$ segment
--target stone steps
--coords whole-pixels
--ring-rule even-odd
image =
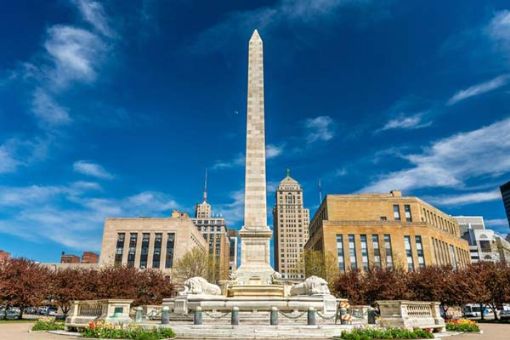
[[[223,325],[207,325],[197,326],[173,325],[172,327],[176,333],[178,339],[271,339],[329,339],[339,336],[342,330],[351,329],[353,326],[328,325],[330,326],[318,326],[280,325],[276,326],[248,325],[231,326]]]

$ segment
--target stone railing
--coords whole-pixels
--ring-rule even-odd
[[[404,300],[396,300],[392,301],[388,300],[376,301],[380,310],[380,317],[379,324],[384,327],[399,327],[411,329],[415,328],[432,329],[443,331],[445,328],[445,321],[441,318],[439,308],[439,302],[410,301]]]
[[[104,300],[81,300],[73,301],[71,308],[65,321],[65,325],[66,329],[77,329],[87,327],[90,322],[93,321],[103,320],[107,322],[124,324],[132,321],[129,316],[130,306],[133,300],[119,299],[106,299]]]

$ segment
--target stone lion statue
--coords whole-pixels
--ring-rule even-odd
[[[291,287],[290,292],[290,296],[305,295],[330,295],[330,293],[327,282],[323,279],[319,277],[315,276],[310,276],[303,282],[295,285]]]
[[[282,282],[282,276],[279,272],[275,271],[274,271],[271,276],[271,282],[274,284],[281,284]]]
[[[179,295],[196,295],[200,294],[209,295],[221,295],[221,290],[219,286],[210,283],[205,279],[201,277],[192,277],[184,282],[184,290],[179,293]]]

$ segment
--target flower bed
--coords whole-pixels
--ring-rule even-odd
[[[382,339],[423,339],[434,338],[433,334],[425,330],[419,329],[409,330],[401,328],[388,328],[384,329],[370,328],[365,328],[361,329],[355,329],[351,331],[342,331],[340,338],[347,340],[359,340]]]
[[[129,325],[125,326],[119,325],[115,325],[103,322],[91,322],[88,327],[81,331],[82,337],[89,338],[116,339],[150,340],[155,340],[171,338],[175,337],[175,334],[171,328],[156,328],[146,329],[136,325]]]
[[[475,321],[466,319],[459,319],[455,320],[447,321],[446,325],[446,329],[449,331],[470,332],[480,332],[480,331],[479,327]]]
[[[45,331],[60,330],[64,330],[64,323],[62,322],[57,322],[54,320],[46,319],[41,319],[36,321],[32,328],[32,331]]]

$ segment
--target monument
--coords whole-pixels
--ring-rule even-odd
[[[263,52],[263,43],[257,29],[252,34],[249,44],[247,114],[246,152],[244,210],[244,225],[240,231],[241,247],[241,265],[237,272],[237,280],[240,285],[264,285],[271,284],[274,271],[270,264],[270,241],[272,233],[267,224],[266,191],[265,138]]]
[[[259,318],[265,319],[268,312],[275,308],[281,312],[293,314],[289,318],[301,318],[306,317],[303,312],[311,308],[316,310],[328,320],[332,319],[336,312],[338,300],[330,294],[326,281],[319,277],[311,276],[298,285],[288,286],[283,283],[279,274],[270,266],[270,241],[272,233],[267,224],[265,146],[263,54],[263,44],[259,33],[255,29],[249,42],[248,79],[245,185],[244,224],[240,231],[241,245],[241,264],[238,270],[232,274],[229,281],[223,283],[222,289],[199,277],[189,278],[184,284],[184,289],[176,298],[163,299],[163,305],[168,306],[176,320],[196,310],[219,312],[229,311],[235,308],[244,314],[243,318],[253,322]]]

